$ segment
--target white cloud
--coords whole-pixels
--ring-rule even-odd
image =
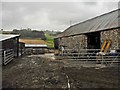
[[[41,30],[41,29],[56,30],[64,30],[70,25],[70,21],[72,21],[72,24],[74,24],[85,20],[99,15],[110,11],[116,9],[118,4],[117,2],[58,2],[60,3],[56,2],[3,2],[3,6],[2,10],[3,14],[3,29],[10,30],[14,29],[15,28],[19,29],[21,28],[25,28],[29,27],[29,28]]]
[[[0,0],[3,2],[119,2],[119,0]]]
[[[2,3],[0,3],[0,28],[2,28]]]

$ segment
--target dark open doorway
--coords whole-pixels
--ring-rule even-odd
[[[100,49],[100,32],[94,32],[86,34],[87,36],[87,48],[90,49]]]

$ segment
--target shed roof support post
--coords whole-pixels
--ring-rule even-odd
[[[19,37],[16,38],[17,46],[17,57],[19,57]]]

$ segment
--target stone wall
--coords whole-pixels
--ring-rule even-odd
[[[101,47],[105,39],[105,35],[109,40],[111,37],[112,43],[110,49],[120,49],[120,30],[116,29],[114,30],[110,30],[101,32]]]
[[[60,39],[59,40],[59,46],[62,45],[66,46],[66,48],[71,49],[79,50],[82,49],[86,49],[87,47],[87,36],[85,35],[75,35],[77,36],[64,37]],[[111,37],[112,39],[112,43],[110,49],[120,49],[120,30],[116,29],[115,30],[111,30],[105,31],[100,32],[101,46],[102,48],[102,45],[105,39],[105,36],[110,39]]]
[[[60,39],[59,44],[60,45],[68,46],[65,48],[78,50],[80,49],[84,49],[87,48],[87,37],[84,35],[75,35],[77,36],[64,37]]]

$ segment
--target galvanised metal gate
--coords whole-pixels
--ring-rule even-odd
[[[100,49],[80,49],[79,51],[71,49],[65,49],[62,51],[60,51],[58,55],[62,57],[64,59],[70,60],[74,60],[89,61],[95,61],[96,63],[107,64],[108,65],[109,64],[110,65],[114,63],[120,63],[120,53],[118,52],[114,55],[113,55],[110,53],[109,52],[104,54],[105,53],[99,53],[100,51]]]
[[[14,52],[13,49],[8,49],[10,50],[2,50],[2,64],[5,65],[8,63],[12,60],[13,60],[14,56]]]

